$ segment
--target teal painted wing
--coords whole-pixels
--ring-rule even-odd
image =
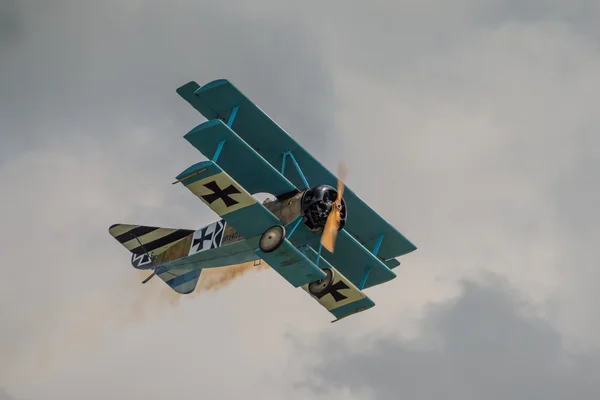
[[[257,249],[257,254],[264,260],[277,272],[295,287],[301,286],[325,278],[326,274],[313,262],[308,258],[286,239],[275,251],[269,253],[265,253]]]
[[[295,186],[270,164],[256,151],[245,142],[239,136],[219,119],[208,121],[196,127],[184,136],[186,140],[202,153],[207,158],[215,158],[221,168],[251,194],[262,193],[270,193],[277,196],[297,190]]]
[[[377,257],[344,229],[338,233],[335,251],[333,254],[323,248],[321,253],[322,257],[330,263],[355,285],[360,286],[362,281],[363,288],[368,288],[394,279],[396,275],[384,262]],[[305,225],[301,224],[294,233],[292,240],[297,246],[308,245],[314,249],[318,249],[319,245],[320,237],[312,234]],[[399,264],[394,258],[388,262],[393,266],[395,266],[392,260]],[[365,282],[363,282],[364,277],[367,270],[369,271]]]
[[[251,238],[262,234],[268,227],[279,224],[279,219],[263,206],[250,194],[216,164],[211,161],[202,161],[190,167],[177,176],[177,180],[181,182],[206,205],[244,237]]]
[[[301,287],[314,299],[331,313],[339,320],[348,316],[369,309],[376,304],[362,291],[338,270],[322,257],[319,260],[319,266],[326,268],[331,268],[334,272],[334,277],[331,287],[326,291],[317,295],[311,294],[306,284]],[[316,262],[318,255],[314,250],[308,246],[304,246],[300,249],[311,261]]]
[[[297,143],[278,125],[227,80],[216,80],[201,87],[195,82],[190,82],[177,89],[178,93],[205,117],[210,120],[217,119],[227,122],[232,119],[231,128],[266,161],[279,171],[282,167],[284,152],[291,151],[301,168],[310,185],[326,184],[336,187],[337,178]],[[379,242],[377,257],[384,261],[406,254],[416,249],[414,245],[355,194],[350,188],[346,188],[344,197],[349,213],[345,229],[369,250],[374,251]],[[297,188],[305,188],[303,180],[294,168],[286,168],[285,177]],[[381,236],[384,240],[380,241]]]
[[[338,270],[321,257],[318,261],[317,253],[307,245],[297,248],[286,239],[278,249],[270,253],[264,253],[258,249],[257,254],[295,287],[299,286],[328,311],[335,316],[338,320],[373,307],[375,303],[363,292],[359,289]],[[325,274],[321,271],[322,277],[315,277],[313,272],[317,262],[321,268],[328,268],[333,270],[333,280],[330,287],[317,295],[312,294],[309,289],[309,283],[324,278]]]
[[[391,280],[395,278],[396,274],[386,266],[384,262],[377,257],[344,229],[338,233],[335,251],[333,254],[322,248],[322,256],[339,270],[351,281],[359,287],[368,269],[368,274],[366,279],[363,283],[363,288],[368,288]],[[318,240],[311,243],[313,248],[318,248]]]
[[[278,218],[261,204],[237,182],[212,161],[205,161],[193,165],[177,176],[177,180],[182,182],[189,190],[237,231],[241,235],[245,238],[256,238],[272,226],[281,224]],[[280,248],[263,259],[274,269],[278,272],[293,285],[297,286],[321,279],[326,277],[324,272],[305,257],[300,257],[289,249],[287,238]]]

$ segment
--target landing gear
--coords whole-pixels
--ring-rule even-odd
[[[274,225],[265,231],[262,235],[259,241],[259,247],[261,251],[265,253],[269,253],[275,251],[282,244],[285,239],[285,228],[280,225]]]
[[[325,291],[330,288],[333,283],[335,276],[333,270],[329,268],[324,268],[322,269],[327,276],[321,280],[310,283],[308,287],[308,290],[312,295],[317,296]]]

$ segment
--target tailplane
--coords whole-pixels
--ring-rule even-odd
[[[137,269],[144,270],[152,270],[152,274],[141,283],[147,283],[152,277],[156,275],[175,291],[181,294],[188,294],[194,291],[202,269],[181,268],[161,269],[161,265],[188,255],[190,250],[195,230],[165,228],[124,224],[114,224],[109,229],[109,233],[131,253],[131,265]]]
[[[180,268],[176,269],[172,269],[161,273],[159,268],[157,275],[169,286],[176,292],[182,294],[187,294],[192,293],[195,289],[201,273],[203,269],[195,269]]]

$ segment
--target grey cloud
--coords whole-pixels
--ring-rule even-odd
[[[0,3],[0,46],[20,38],[24,28],[21,14],[19,8],[18,0],[2,0]],[[0,48],[0,54],[7,49]]]
[[[473,20],[482,25],[487,24],[494,25],[509,22],[516,22],[533,23],[543,21],[558,21],[570,26],[574,30],[597,40],[600,39],[600,31],[595,21],[600,13],[600,7],[595,0],[577,0],[568,3],[548,0],[511,0],[509,1],[488,1],[474,4]]]
[[[271,20],[258,16],[250,16],[217,3],[172,2],[167,5],[158,1],[128,2],[76,2],[61,0],[52,3],[52,7],[39,6],[36,2],[24,2],[23,13],[29,28],[27,36],[10,56],[0,60],[0,114],[0,129],[3,133],[3,144],[0,156],[8,157],[12,150],[46,146],[59,136],[68,143],[68,135],[101,136],[106,140],[115,140],[130,126],[148,125],[172,143],[203,119],[175,94],[175,88],[193,78],[201,84],[216,78],[228,78],[296,136],[310,143],[319,142],[330,125],[326,110],[330,109],[333,95],[327,70],[323,65],[319,47],[314,44],[317,39],[309,33],[301,31],[292,18]]]
[[[17,400],[7,392],[4,388],[0,387],[0,400]]]
[[[365,340],[365,351],[360,351],[360,343],[349,346],[343,339],[321,338],[314,351],[320,361],[302,385],[318,392],[329,391],[334,392],[342,388],[370,393],[377,399],[428,399],[440,397],[448,399],[564,399],[568,398],[595,399],[600,396],[600,387],[596,384],[600,378],[600,354],[581,355],[572,353],[563,346],[561,335],[549,324],[532,316],[525,303],[502,281],[495,279],[483,284],[470,282],[464,283],[464,292],[457,301],[437,306],[429,310],[423,331],[436,339],[408,341],[392,336],[381,336],[372,342]]]
[[[550,24],[563,25],[573,32],[579,34],[596,43],[600,40],[600,30],[596,22],[600,16],[600,6],[593,0],[580,0],[565,2],[546,0],[505,1],[497,0],[488,1],[460,0],[451,4],[435,0],[421,2],[401,1],[391,2],[383,0],[369,3],[351,2],[328,3],[322,6],[322,15],[328,18],[328,26],[335,26],[335,29],[325,30],[327,34],[324,41],[329,49],[345,62],[347,68],[357,71],[385,84],[397,81],[409,81],[413,79],[428,79],[428,77],[415,77],[423,61],[428,62],[431,55],[451,55],[466,43],[475,40],[488,32],[513,24],[532,27],[538,24]]]

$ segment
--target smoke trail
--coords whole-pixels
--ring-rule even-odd
[[[183,295],[179,294],[173,290],[158,278],[153,278],[153,280],[160,281],[161,287],[160,295],[161,299],[167,302],[171,306],[177,306],[181,300],[188,298],[195,298],[202,293],[206,291],[216,291],[224,288],[228,286],[234,281],[248,272],[253,271],[258,271],[270,268],[262,259],[260,263],[255,265],[254,262],[250,262],[228,266],[204,269],[202,271],[198,283],[194,292],[188,295]],[[139,279],[142,280],[147,277],[148,272],[140,271]]]
[[[250,271],[259,271],[269,268],[268,264],[267,264],[262,261],[256,265],[252,262],[231,266],[207,269],[203,270],[202,271],[198,285],[194,293],[196,295],[204,291],[211,290],[219,290],[231,284],[235,280]]]
[[[30,346],[19,366],[13,365],[19,369],[26,369],[31,372],[35,369],[41,373],[63,359],[79,354],[93,347],[98,339],[113,335],[133,324],[140,323],[161,313],[178,306],[182,300],[195,298],[205,291],[215,291],[223,289],[245,274],[251,271],[261,271],[270,267],[264,261],[257,265],[251,262],[231,266],[206,269],[202,271],[196,290],[192,294],[182,295],[175,292],[158,277],[153,278],[147,285],[139,284],[148,275],[148,271],[131,271],[122,277],[117,286],[103,292],[93,295],[76,303],[75,308],[68,310],[62,310],[55,320],[55,327]]]

